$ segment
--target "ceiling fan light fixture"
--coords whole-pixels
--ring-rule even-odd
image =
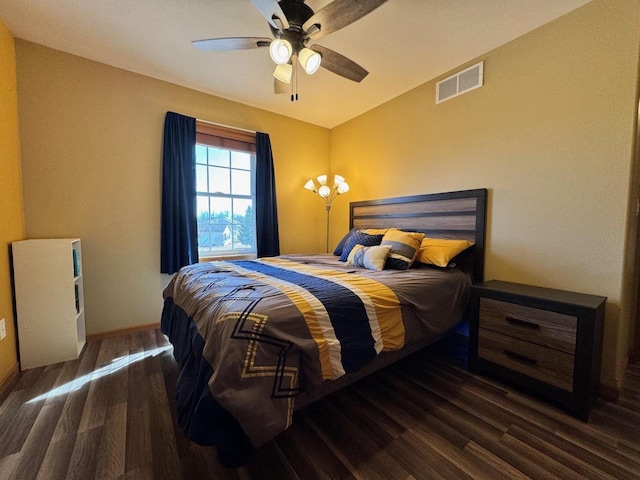
[[[322,58],[320,54],[306,47],[299,51],[298,58],[300,63],[304,69],[306,73],[310,75],[316,72],[320,66]]]
[[[293,69],[291,64],[279,64],[276,68],[273,75],[276,79],[284,83],[289,84],[291,83],[292,73]]]
[[[293,50],[290,42],[284,39],[274,39],[271,43],[269,49],[271,58],[275,63],[279,65],[288,63],[291,57]]]

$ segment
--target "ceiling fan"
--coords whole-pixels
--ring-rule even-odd
[[[197,40],[192,42],[195,47],[204,51],[218,51],[248,49],[269,47],[271,58],[277,64],[274,75],[274,93],[285,93],[291,91],[291,101],[297,100],[297,65],[300,64],[307,74],[314,74],[320,66],[340,76],[359,83],[370,73],[355,62],[336,52],[318,44],[306,45],[311,40],[316,40],[328,34],[336,31],[360,19],[388,0],[335,0],[319,10],[315,12],[301,0],[252,0],[253,4],[267,20],[274,38],[258,37],[234,37]]]

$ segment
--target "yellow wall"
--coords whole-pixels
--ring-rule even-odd
[[[26,235],[30,237],[80,237],[83,247],[85,305],[88,334],[159,322],[162,304],[161,292],[170,277],[160,274],[160,220],[162,132],[165,112],[172,111],[202,119],[270,134],[274,155],[279,210],[281,249],[283,253],[305,250],[321,251],[324,247],[323,211],[315,198],[302,189],[308,173],[325,171],[328,164],[330,134],[327,129],[315,126],[23,41],[16,40],[17,55]],[[301,213],[309,210],[312,228],[303,227],[299,222]]]
[[[15,320],[13,308],[9,250],[10,242],[24,239],[24,228],[20,163],[18,111],[14,38],[0,19],[0,188],[3,192],[0,196],[0,273],[0,318],[5,318],[7,337],[0,342],[0,385],[16,367],[17,363]]]
[[[630,315],[628,290],[624,290],[626,230],[638,229],[634,215],[627,216],[637,103],[638,62],[640,35],[640,3],[635,0],[597,0],[465,65],[485,60],[484,87],[437,105],[434,100],[436,81],[449,75],[444,75],[332,130],[331,141],[331,169],[351,179],[350,200],[489,187],[487,255],[485,279],[498,279],[608,296],[606,316],[602,380],[611,387],[617,384],[626,359]],[[346,206],[336,205],[333,220],[342,227],[349,221]]]

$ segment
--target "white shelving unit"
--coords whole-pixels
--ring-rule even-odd
[[[20,364],[22,370],[48,365],[78,358],[86,342],[85,319],[83,289],[81,239],[64,239],[32,239],[12,243]]]

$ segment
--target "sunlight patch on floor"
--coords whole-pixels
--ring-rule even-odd
[[[28,401],[27,403],[33,403],[45,400],[52,397],[63,395],[76,391],[86,384],[92,381],[114,373],[132,364],[150,357],[156,356],[172,348],[170,345],[149,350],[116,358],[111,363],[55,388]]]

